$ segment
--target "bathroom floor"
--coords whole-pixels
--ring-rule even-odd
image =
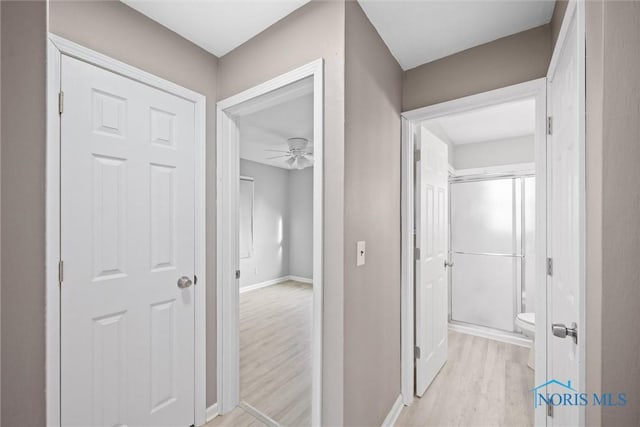
[[[416,398],[413,404],[404,408],[395,426],[532,426],[534,419],[532,397],[529,391],[534,385],[534,373],[527,365],[529,348],[527,348],[461,333],[450,331],[447,362],[422,398]]]

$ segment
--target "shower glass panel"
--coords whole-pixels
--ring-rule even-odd
[[[535,177],[527,177],[523,178],[524,184],[524,210],[525,216],[524,220],[525,226],[525,232],[524,236],[525,240],[524,246],[525,250],[524,267],[524,274],[522,298],[522,312],[535,312],[535,282],[536,284],[535,266]]]
[[[533,177],[527,178],[513,177],[492,179],[472,179],[452,182],[450,188],[451,214],[451,256],[454,266],[451,271],[451,320],[512,332],[515,331],[514,320],[517,314],[523,310],[523,284],[527,267],[525,260],[526,250],[532,248],[532,241],[527,245],[528,236],[525,227],[533,218],[534,207],[532,203],[528,203],[525,194],[527,187],[526,179],[533,181]]]

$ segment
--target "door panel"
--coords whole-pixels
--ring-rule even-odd
[[[424,128],[421,128],[420,141],[421,158],[416,167],[416,242],[420,252],[420,258],[416,262],[416,280],[415,284],[416,306],[416,344],[420,349],[420,356],[416,360],[416,393],[421,397],[446,361],[448,339],[447,335],[448,275],[444,264],[448,254],[448,146]]]
[[[65,94],[65,110],[61,117],[61,251],[65,275],[61,291],[61,417],[64,426],[128,425],[133,426],[189,426],[194,422],[194,287],[179,289],[176,280],[183,275],[194,278],[194,105],[190,102],[83,62],[62,56],[62,89]]]
[[[548,139],[547,149],[548,185],[548,256],[553,259],[553,274],[547,278],[549,292],[548,305],[548,321],[547,330],[551,331],[551,323],[562,323],[568,326],[573,322],[578,323],[578,294],[580,275],[580,179],[579,120],[578,43],[575,13],[572,18],[567,37],[563,44],[555,72],[548,82],[548,113],[552,118],[553,130]],[[571,381],[576,387],[584,387],[579,381],[578,361],[580,357],[577,344],[569,337],[563,339],[554,336],[549,331],[548,345],[548,378],[564,382]],[[578,406],[555,406],[553,417],[549,419],[552,425],[566,426],[579,424],[579,413]]]

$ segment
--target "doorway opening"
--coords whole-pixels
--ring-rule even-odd
[[[545,319],[546,292],[534,292],[539,286],[536,277],[545,278],[544,263],[546,234],[545,187],[546,169],[546,78],[472,96],[403,114],[403,189],[403,236],[403,246],[402,391],[405,404],[410,404],[416,395],[428,400],[444,395],[457,395],[455,376],[482,384],[489,354],[494,362],[508,367],[490,374],[496,380],[509,378],[512,396],[523,410],[504,415],[515,424],[533,424],[534,415],[528,391],[538,379],[547,376],[544,347],[537,343],[531,350],[531,365],[537,368],[534,372],[527,366],[534,333],[538,331],[544,344],[546,328],[520,323],[524,313],[535,312],[536,321]],[[447,424],[457,412],[452,408],[447,411],[434,411],[434,423]],[[409,409],[401,417],[412,417]]]
[[[309,426],[311,422],[311,375],[313,276],[313,169],[314,165],[313,124],[313,82],[311,76],[297,83],[309,88],[298,96],[239,118],[240,142],[239,224],[240,290],[240,393],[241,405],[249,410],[259,411],[275,423],[285,426]]]
[[[323,119],[321,59],[218,103],[218,355],[219,413],[223,415],[235,410],[238,406],[268,425],[320,425],[321,401],[322,241]]]
[[[402,288],[402,394],[405,405],[451,373],[446,359],[468,358],[462,365],[472,368],[444,382],[468,382],[476,378],[482,391],[491,385],[481,380],[494,375],[493,371],[477,376],[478,370],[489,365],[473,363],[473,341],[484,340],[485,354],[497,356],[485,337],[506,341],[523,340],[513,332],[533,330],[534,387],[528,391],[536,425],[582,425],[585,418],[585,407],[549,404],[545,397],[566,390],[585,390],[585,92],[585,19],[584,2],[569,2],[546,78],[491,91],[403,113]],[[495,108],[508,103],[527,102],[534,101],[534,168],[510,165],[487,171],[484,165],[461,174],[454,165],[451,183],[451,242],[454,259],[445,257],[449,240],[439,237],[449,224],[442,216],[448,206],[435,196],[434,189],[446,193],[442,174],[448,163],[442,156],[449,147],[436,135],[443,130],[427,122],[471,113],[475,110]],[[453,415],[457,423],[469,414],[456,399],[455,407],[433,412],[440,417],[434,424],[449,424]],[[450,333],[445,311],[435,309],[448,288],[440,283],[451,278],[451,328],[473,334]],[[527,225],[527,195],[533,192],[526,186],[535,187],[535,210],[534,234]],[[514,405],[492,401],[489,407],[500,407],[513,424],[529,424],[531,420],[522,421],[518,418],[524,411],[509,415]],[[534,287],[527,275],[530,236],[535,236]],[[485,263],[476,268],[469,278],[455,270],[461,266],[469,268],[472,257],[485,257]],[[488,232],[493,221],[493,228],[504,227],[506,252],[493,252],[500,239],[495,230]],[[491,291],[500,281],[496,262],[504,263],[502,282],[506,285],[501,293]],[[465,406],[488,407],[480,401],[486,394],[471,395]],[[469,147],[471,154],[465,161],[485,161],[484,155]],[[504,210],[489,214],[497,203],[487,205],[487,200],[504,201]],[[513,397],[513,377],[505,385],[503,396]],[[399,420],[407,422],[419,411],[409,409]],[[492,312],[479,310],[483,301],[491,301]],[[459,336],[473,337],[470,344],[459,345]],[[481,293],[473,292],[473,283],[485,285]],[[446,387],[438,395],[460,395]],[[526,315],[535,312],[534,326]],[[451,268],[454,272],[442,275],[442,268]],[[447,348],[449,335],[456,344]],[[508,296],[502,304],[496,303],[504,294]],[[509,323],[515,313],[514,329]],[[512,357],[503,365],[514,362]],[[485,419],[481,423],[495,424]]]

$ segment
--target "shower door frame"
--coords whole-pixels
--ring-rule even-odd
[[[414,155],[416,147],[417,133],[421,123],[427,120],[489,106],[527,99],[535,99],[535,151],[536,199],[536,281],[538,288],[536,295],[535,383],[544,383],[547,373],[546,343],[547,339],[546,320],[547,295],[546,290],[546,231],[547,227],[546,208],[546,165],[547,159],[546,140],[546,104],[547,78],[538,79],[409,111],[402,113],[402,138],[401,215],[402,219],[401,232],[402,237],[401,246],[401,390],[402,400],[405,405],[411,405],[415,395],[415,365],[414,352],[415,340],[414,336],[415,324],[414,288],[414,240],[415,232],[413,215],[414,209]],[[537,424],[545,424],[540,414],[536,413]]]
[[[519,281],[514,284],[514,317],[523,311],[522,288],[526,283],[526,241],[525,186],[524,179],[535,177],[535,163],[520,163],[509,165],[476,169],[465,169],[450,171],[449,180],[449,213],[448,217],[449,231],[449,259],[453,261],[452,238],[451,206],[453,198],[451,188],[452,184],[500,180],[508,179],[513,180],[521,179],[520,184],[520,255],[512,254],[491,254],[487,253],[481,255],[490,255],[521,258]],[[448,270],[449,293],[448,304],[448,320],[452,329],[477,330],[478,335],[491,337],[519,345],[527,345],[532,341],[516,331],[508,331],[468,322],[453,319],[453,270],[455,266]]]

